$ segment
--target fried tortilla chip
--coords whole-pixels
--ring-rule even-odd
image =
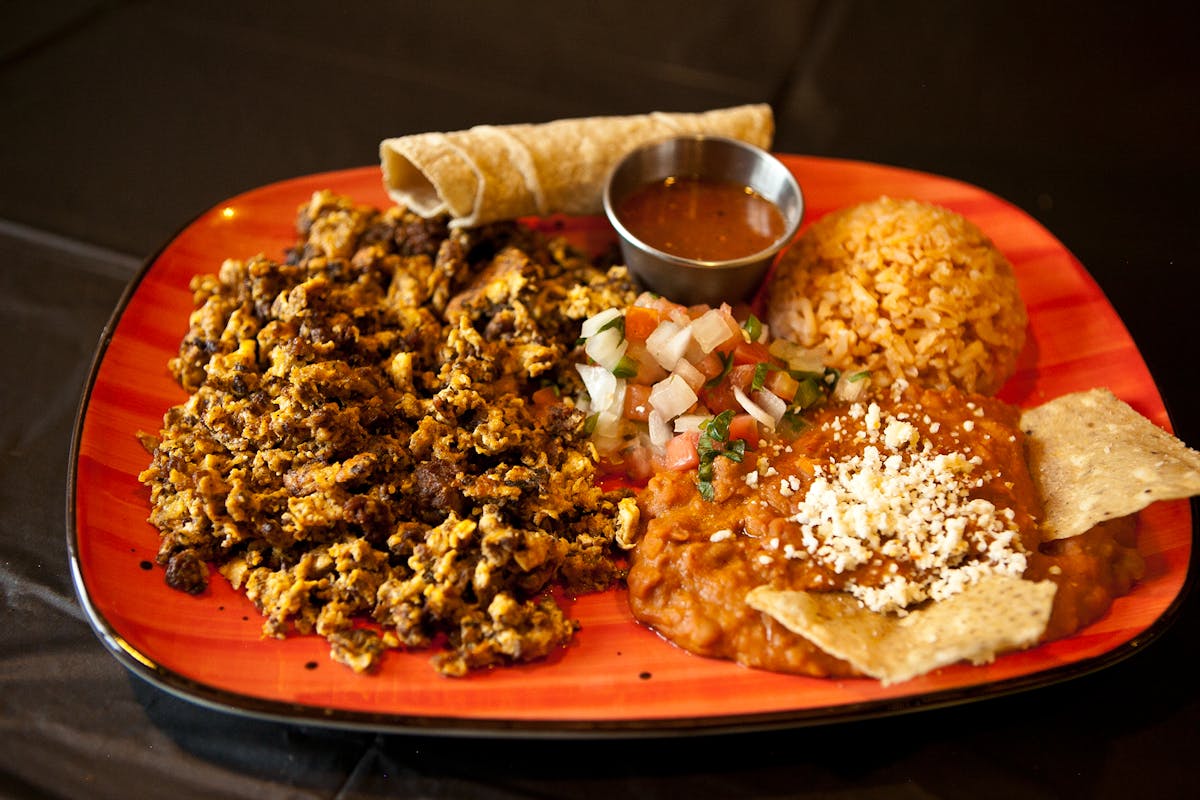
[[[1024,648],[1036,643],[1045,629],[1051,613],[1056,586],[1052,581],[1033,582],[1006,575],[987,575],[954,596],[913,611],[902,617],[877,613],[865,608],[847,593],[776,590],[762,585],[748,592],[746,602],[835,657],[843,659],[864,674],[888,684],[906,681],[935,669],[964,660],[977,664],[991,662],[998,652]]]
[[[1047,541],[1080,535],[1101,522],[1137,512],[1156,501],[1188,497],[1200,493],[1200,454],[1148,420],[1104,388],[1066,395],[1022,413],[1019,425],[1027,435],[1027,450],[1031,472],[1042,494],[1045,516],[1041,523]]]
[[[774,132],[773,113],[767,104],[754,104],[699,113],[655,113],[640,115],[566,119],[540,124],[481,126],[449,133],[425,133],[386,139],[379,146],[385,187],[394,201],[425,217],[448,212],[453,227],[466,227],[524,216],[558,213],[589,214],[601,212],[604,181],[621,157],[638,146],[677,135],[700,133],[736,138],[765,149],[770,147]]]

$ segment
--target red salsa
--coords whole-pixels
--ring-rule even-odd
[[[670,177],[640,187],[619,202],[615,210],[622,223],[637,238],[655,248],[680,257],[709,261],[733,260],[753,255],[771,246],[785,231],[784,217],[776,206],[749,187],[737,183],[692,177]]]

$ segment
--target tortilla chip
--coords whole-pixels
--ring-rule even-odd
[[[1138,413],[1105,389],[1093,390],[1066,395],[1023,413],[1019,424],[1027,436],[1027,451],[1032,474],[1042,496],[1045,513],[1041,526],[1048,541],[1080,535],[1101,522],[1137,512],[1156,501],[1182,498],[1200,494],[1200,455]]]
[[[394,201],[425,217],[448,212],[453,227],[467,227],[494,221],[554,213],[592,214],[601,212],[604,182],[621,157],[640,145],[677,135],[699,133],[736,138],[765,149],[770,147],[774,131],[773,113],[767,104],[755,104],[698,113],[655,113],[640,115],[567,119],[540,124],[484,126],[448,133],[425,133],[386,139],[379,146],[385,187]]]
[[[767,614],[833,656],[843,659],[857,670],[886,684],[905,681],[946,665],[965,660],[978,665],[993,660],[998,652],[1024,648],[1036,643],[1047,626],[1057,585],[1050,581],[1033,582],[1005,575],[986,575],[964,589],[961,593],[898,617],[868,610],[849,594],[779,590],[764,586],[747,593],[746,602],[753,608]]]

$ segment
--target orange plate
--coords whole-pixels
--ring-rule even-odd
[[[147,522],[148,494],[135,477],[150,461],[135,434],[158,431],[164,410],[186,398],[165,369],[186,329],[193,298],[187,284],[194,274],[215,272],[226,257],[246,258],[260,252],[278,258],[293,241],[296,210],[319,188],[330,188],[363,203],[388,205],[377,167],[297,178],[250,191],[200,215],[148,263],[124,296],[99,348],[76,426],[68,507],[68,544],[77,591],[101,640],[133,673],[190,700],[229,711],[313,724],[388,730],[561,735],[637,734],[750,729],[848,719],[979,699],[1068,678],[1111,664],[1161,632],[1175,615],[1188,573],[1193,518],[1187,501],[1161,503],[1142,513],[1140,543],[1147,562],[1147,577],[1104,618],[1071,638],[1000,658],[986,667],[953,666],[906,683],[886,687],[873,680],[821,680],[756,671],[682,652],[632,620],[623,590],[575,598],[567,608],[583,625],[575,643],[547,662],[481,672],[462,679],[440,678],[428,664],[429,653],[390,652],[378,674],[361,676],[329,660],[325,643],[315,636],[263,640],[256,609],[218,577],[199,598],[171,590],[153,561],[159,537]],[[804,189],[809,222],[838,207],[884,195],[922,198],[954,209],[976,222],[1012,260],[1031,316],[1031,336],[1017,373],[1001,394],[1008,401],[1030,406],[1069,391],[1105,385],[1164,428],[1170,425],[1152,378],[1116,313],[1082,266],[1053,236],[1017,208],[973,186],[940,177],[870,164],[783,155]],[[547,230],[560,230],[594,253],[611,241],[612,232],[601,217],[535,221]]]

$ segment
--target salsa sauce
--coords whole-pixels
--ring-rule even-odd
[[[616,215],[629,232],[645,243],[659,250],[684,258],[707,261],[724,261],[747,257],[767,249],[783,235],[786,226],[783,215],[776,206],[749,187],[737,183],[694,177],[670,177],[640,187],[621,200],[616,207]]]

